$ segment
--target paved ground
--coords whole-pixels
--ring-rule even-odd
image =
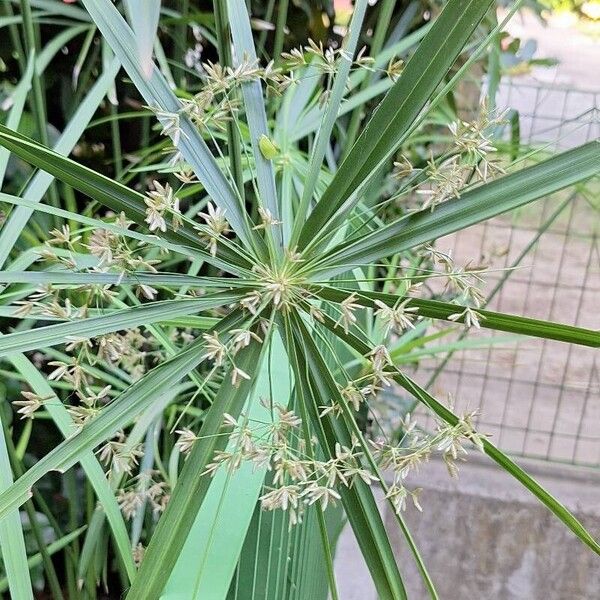
[[[422,487],[423,514],[408,508],[405,518],[440,596],[444,600],[462,600],[466,598],[483,598],[491,600],[591,600],[596,597],[600,579],[596,555],[580,542],[528,492],[485,457],[472,455],[468,463],[462,466],[459,479],[451,479],[441,461],[433,460],[413,478],[413,485]],[[579,471],[525,461],[524,467],[547,489],[564,502],[596,537],[600,534],[600,476],[596,470]],[[338,592],[341,600],[376,600],[376,595],[366,566],[352,535],[347,530],[340,541],[337,557]],[[420,600],[429,598],[393,516],[378,494],[410,599]]]
[[[559,60],[559,65],[548,68],[537,68],[528,79],[534,81],[580,89],[600,91],[600,76],[597,69],[600,64],[600,40],[587,34],[569,16],[551,17],[544,25],[533,13],[523,12],[514,17],[508,25],[507,30],[510,34],[523,40],[532,39],[537,42],[539,56],[545,58],[555,58]]]

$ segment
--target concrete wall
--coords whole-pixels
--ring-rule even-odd
[[[424,513],[408,509],[405,517],[442,600],[460,600],[474,598],[489,600],[592,600],[600,598],[600,558],[578,540],[544,507],[515,481],[484,457],[470,455],[469,461],[462,466],[459,480],[452,480],[447,474],[444,465],[437,461],[424,465],[420,473],[410,479],[413,486],[423,488],[421,499]],[[575,513],[596,539],[600,539],[600,472],[525,461],[519,461],[528,472]],[[335,559],[341,600],[373,600],[377,597],[351,531],[345,530]],[[410,598],[420,600],[428,597],[393,516],[382,501],[382,509]]]

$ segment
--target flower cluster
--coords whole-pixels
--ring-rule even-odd
[[[216,255],[218,241],[230,231],[228,222],[225,217],[225,211],[209,202],[207,205],[207,212],[199,212],[198,215],[205,221],[205,227],[196,227],[201,240],[205,243],[212,256]]]
[[[182,116],[188,117],[194,125],[203,131],[223,131],[228,123],[243,108],[236,92],[241,85],[254,81],[262,81],[269,92],[278,96],[300,80],[303,71],[308,67],[329,78],[329,84],[318,90],[320,106],[328,100],[331,79],[338,69],[340,60],[350,61],[353,68],[379,72],[393,81],[397,80],[403,69],[405,62],[393,56],[385,68],[376,69],[373,58],[366,55],[366,47],[362,48],[354,58],[343,48],[326,47],[309,39],[307,45],[282,53],[280,62],[271,61],[263,66],[257,61],[244,56],[237,66],[226,66],[208,61],[202,62],[203,43],[202,36],[198,31],[195,35],[197,43],[187,50],[184,59],[187,66],[195,71],[202,80],[201,92],[181,100],[181,107],[175,111],[169,111],[156,107],[148,107],[160,121],[162,134],[171,136],[175,147],[184,134],[182,126]],[[175,174],[186,183],[191,181],[191,174],[177,150],[170,164],[178,167]]]
[[[402,181],[409,176],[417,176],[416,195],[409,200],[408,209],[412,211],[427,210],[434,210],[436,206],[452,198],[460,198],[462,190],[468,183],[472,183],[474,174],[486,183],[490,177],[506,172],[493,157],[496,150],[491,140],[497,129],[504,121],[504,115],[495,116],[491,114],[486,105],[482,103],[477,120],[470,122],[461,120],[452,122],[448,125],[451,135],[452,145],[447,152],[438,158],[434,158],[432,153],[424,169],[415,169],[409,159],[402,155],[394,163],[393,179]],[[407,187],[402,187],[400,193],[407,191]]]
[[[298,307],[305,304],[312,297],[307,287],[304,277],[296,272],[296,266],[293,260],[287,260],[283,265],[272,268],[263,264],[256,264],[252,270],[256,278],[254,289],[247,294],[240,302],[240,306],[245,310],[249,311],[252,315],[256,315],[265,307],[269,305],[285,314],[293,307]]]
[[[259,499],[263,510],[287,510],[290,526],[300,522],[306,507],[317,503],[323,510],[341,499],[341,490],[352,487],[359,480],[368,485],[380,480],[380,470],[392,474],[392,483],[386,490],[386,496],[398,512],[404,510],[409,497],[419,510],[418,490],[409,490],[405,484],[407,477],[435,454],[440,455],[446,464],[450,475],[454,477],[458,474],[457,462],[468,454],[464,444],[472,444],[483,451],[484,437],[475,431],[472,421],[474,413],[464,415],[455,425],[439,424],[434,433],[428,434],[419,429],[410,414],[401,422],[404,434],[398,445],[379,439],[369,441],[370,451],[363,448],[362,443],[354,435],[348,447],[337,442],[331,455],[325,459],[316,458],[313,448],[319,447],[315,438],[307,440],[305,425],[293,410],[264,401],[265,405],[273,409],[274,417],[272,422],[257,422],[243,413],[238,420],[226,413],[222,427],[230,432],[229,443],[225,450],[217,451],[203,474],[214,475],[221,467],[233,473],[246,462],[268,472],[268,483]],[[179,430],[177,446],[181,452],[188,453],[198,438],[188,429]],[[375,469],[368,467],[373,462]]]
[[[121,488],[117,495],[117,500],[123,514],[128,519],[132,519],[149,503],[152,510],[155,515],[163,512],[167,506],[170,496],[167,484],[163,481],[156,481],[157,472],[143,472],[134,478],[127,489]]]
[[[340,499],[339,486],[351,487],[358,478],[368,484],[377,479],[362,464],[362,452],[358,440],[354,439],[348,447],[336,443],[335,454],[325,461],[315,458],[311,448],[317,441],[311,440],[309,449],[302,432],[302,421],[293,411],[274,403],[272,407],[275,415],[273,422],[266,423],[253,421],[243,414],[238,421],[229,415],[225,415],[224,428],[231,431],[227,450],[216,452],[211,463],[207,467],[204,474],[214,475],[219,468],[226,468],[231,472],[237,470],[245,462],[250,462],[257,468],[265,469],[270,473],[269,484],[260,498],[261,507],[265,510],[287,510],[292,525],[301,521],[305,507],[318,503],[323,510]],[[197,438],[188,430],[181,430],[178,445],[181,451],[188,452]],[[263,401],[266,407],[271,405]]]
[[[381,469],[392,475],[392,481],[386,492],[386,496],[392,503],[398,513],[404,510],[409,498],[418,510],[422,510],[418,500],[419,489],[410,490],[404,485],[410,473],[417,470],[435,454],[441,455],[452,477],[457,477],[458,473],[457,460],[462,460],[468,454],[464,443],[470,443],[482,451],[485,437],[474,430],[473,422],[474,412],[461,417],[455,425],[439,422],[434,434],[428,434],[420,429],[409,413],[401,422],[403,437],[399,445],[392,445],[382,440],[371,441],[372,451]]]
[[[226,342],[221,340],[218,332],[206,333],[202,336],[205,342],[203,360],[208,360],[212,362],[214,369],[228,365],[230,368],[230,375],[232,384],[235,388],[240,384],[242,380],[251,380],[250,375],[244,371],[235,364],[235,357],[238,352],[249,345],[254,341],[259,343],[263,342],[262,338],[248,326],[247,328],[239,329],[233,329],[228,332],[228,338]]]
[[[471,267],[471,262],[463,267],[457,267],[454,262],[450,253],[445,253],[431,246],[425,246],[421,254],[434,265],[442,265],[442,275],[445,280],[445,291],[452,294],[454,301],[465,309],[447,317],[453,321],[462,320],[466,327],[480,327],[480,322],[484,317],[478,310],[485,302],[485,297],[480,287],[484,283],[481,267]]]
[[[168,183],[163,186],[157,181],[153,181],[154,190],[149,191],[145,199],[146,209],[146,221],[150,231],[159,230],[166,233],[167,227],[165,216],[171,215],[171,226],[176,231],[182,224],[182,220],[179,205],[179,200]]]
[[[453,143],[456,150],[463,159],[466,165],[475,169],[480,179],[487,183],[489,176],[505,173],[504,169],[489,156],[497,151],[489,137],[494,134],[493,130],[505,122],[505,114],[496,115],[491,113],[486,103],[482,103],[477,120],[470,122],[460,120],[453,122],[448,126],[453,138]]]

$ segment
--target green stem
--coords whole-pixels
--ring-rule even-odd
[[[69,470],[64,477],[65,492],[68,499],[68,531],[75,531],[78,525],[77,520],[78,493],[74,470]],[[75,567],[71,560],[65,566],[67,585],[69,592],[69,598],[75,598],[77,594],[77,577]],[[73,556],[80,556],[80,546],[79,541],[76,537],[70,546],[71,552]]]
[[[244,201],[244,186],[241,147],[242,141],[235,123],[231,120],[227,120],[227,142],[231,171],[233,175],[234,183],[238,191],[242,205]],[[214,0],[214,6],[215,24],[217,37],[219,61],[223,66],[233,66],[233,60],[231,49],[229,30],[227,23],[227,11],[226,0]]]
[[[42,85],[41,76],[35,67],[32,80],[33,102],[32,111],[37,124],[39,138],[43,145],[48,146],[47,124],[44,91]],[[21,10],[23,22],[23,30],[25,42],[25,48],[28,55],[34,52],[37,56],[38,46],[29,0],[21,0]]]
[[[113,119],[111,122],[111,129],[113,152],[115,179],[118,180],[123,172],[123,163],[121,149],[121,141],[119,123],[117,119]],[[112,104],[110,106],[111,115],[116,116],[118,115],[118,107]]]
[[[16,58],[20,68],[21,76],[25,73],[27,64],[26,63],[26,55],[19,34],[17,24],[11,23],[8,27],[12,46],[13,50],[13,54]],[[11,2],[1,2],[0,5],[2,8],[2,14],[8,17],[14,17],[14,11]]]
[[[265,52],[265,46],[267,35],[267,29],[261,32],[257,46],[257,54],[260,58]],[[275,0],[269,0],[265,14],[265,21],[270,22],[272,21],[274,9]]]
[[[46,544],[43,538],[37,518],[35,509],[31,500],[27,500],[24,505],[25,510],[28,517],[30,527],[43,562],[45,572],[51,592],[55,600],[64,600],[64,599],[55,569],[51,559],[47,551]],[[21,476],[24,471],[18,458],[12,437],[6,423],[5,419],[1,419],[7,450],[12,469],[17,478]]]
[[[189,12],[189,0],[180,0],[181,25],[177,27],[177,33],[174,42],[174,49],[176,53],[180,53],[180,56],[175,56],[177,65],[181,62],[183,53],[186,51],[187,41],[187,34],[188,24],[186,19]],[[177,69],[174,69],[176,78],[179,82],[180,87],[184,88],[186,83],[186,74],[185,69],[177,67]]]
[[[319,506],[315,506],[324,555],[326,564],[331,600],[340,600],[337,589],[333,559],[326,523],[324,517],[323,512]],[[311,461],[315,460],[311,438],[311,433],[308,425],[309,421],[309,417],[306,406],[304,402],[298,402],[302,417],[302,426],[306,443],[306,450]],[[286,329],[289,324],[286,320]]]
[[[273,53],[273,59],[277,62],[283,50],[285,34],[285,29],[287,22],[289,4],[289,0],[281,0],[279,6]]]
[[[376,57],[380,52],[384,44],[385,38],[396,3],[396,0],[384,0],[380,5],[377,23],[369,52],[371,56]],[[363,115],[363,107],[359,106],[353,112],[347,130],[342,161],[346,156],[356,140]],[[361,91],[367,88],[370,84],[374,73],[367,71],[360,88]]]
[[[42,76],[38,71],[35,65],[32,80],[32,89],[33,97],[30,103],[38,132],[40,142],[45,146],[49,146],[47,125],[46,102]],[[23,31],[25,42],[25,49],[28,56],[32,55],[37,56],[39,49],[39,41],[32,15],[31,7],[29,0],[21,0],[20,4],[23,23]],[[59,198],[55,184],[53,182],[48,191],[50,202],[55,206],[59,206]]]

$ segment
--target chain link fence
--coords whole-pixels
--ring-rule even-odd
[[[508,336],[482,330],[467,333],[473,339],[490,338],[491,345],[457,351],[443,359],[443,369],[439,358],[421,362],[415,375],[439,397],[450,396],[458,413],[479,409],[478,426],[502,449],[512,454],[594,467],[600,467],[600,366],[596,349],[531,338]],[[486,288],[489,309],[594,329],[600,329],[600,249],[598,240],[600,225],[600,181],[596,178],[585,185],[556,194],[508,215],[502,216],[439,240],[438,249],[450,249],[457,264],[464,264],[471,260],[487,267]],[[500,88],[497,99],[499,109],[513,109],[519,118],[513,121],[512,135],[518,134],[520,143],[540,152],[562,151],[600,137],[599,93],[522,83],[508,79]],[[448,344],[445,336],[440,343]]]

